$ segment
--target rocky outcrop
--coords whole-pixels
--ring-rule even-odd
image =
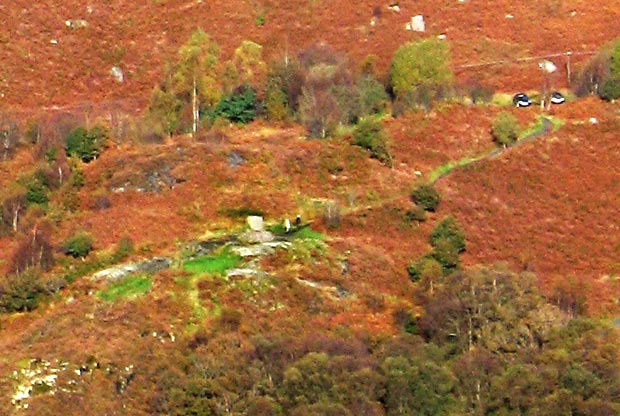
[[[129,263],[108,268],[100,271],[92,275],[90,279],[94,281],[99,281],[103,280],[109,282],[117,281],[129,275],[137,273],[154,273],[169,268],[172,263],[172,259],[165,257],[156,257],[141,262]]]

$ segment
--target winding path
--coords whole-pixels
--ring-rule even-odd
[[[454,167],[439,175],[430,181],[431,184],[435,184],[441,179],[446,177],[452,173],[455,169],[459,168],[483,161],[493,159],[499,156],[507,150],[512,149],[525,143],[533,141],[547,134],[553,130],[553,123],[549,118],[542,116],[542,123],[541,127],[515,142],[512,146],[506,147],[498,147],[486,153],[481,154],[463,162],[464,163],[456,162]]]

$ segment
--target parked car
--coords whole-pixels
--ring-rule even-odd
[[[552,104],[561,104],[565,102],[565,99],[563,95],[559,92],[556,91],[552,93],[551,96],[550,100]]]
[[[531,101],[529,97],[526,94],[522,93],[517,93],[513,98],[513,105],[517,107],[527,107],[531,105]]]

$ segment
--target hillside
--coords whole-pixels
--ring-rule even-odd
[[[50,106],[85,105],[110,101],[129,109],[143,107],[147,96],[160,77],[163,63],[173,58],[178,48],[196,27],[212,35],[221,47],[221,56],[229,56],[242,40],[251,40],[264,46],[267,58],[281,57],[288,51],[298,51],[314,43],[325,42],[359,63],[367,54],[376,55],[381,69],[385,70],[395,48],[409,40],[444,34],[452,46],[454,64],[460,80],[475,79],[505,91],[537,89],[542,82],[536,64],[538,60],[522,61],[517,59],[573,52],[573,61],[582,61],[584,56],[578,54],[595,52],[602,43],[616,35],[614,29],[620,10],[607,2],[556,1],[530,2],[495,1],[491,4],[477,0],[455,1],[400,1],[398,12],[388,9],[388,3],[323,1],[298,2],[270,0],[213,2],[194,0],[131,1],[114,0],[94,5],[78,0],[66,2],[46,0],[35,3],[16,0],[9,5],[3,5],[0,17],[1,105],[25,110]],[[427,33],[406,31],[405,27],[413,15],[424,15]],[[126,81],[119,84],[109,75],[113,65],[123,69]],[[564,56],[557,59],[561,71],[553,80],[560,86],[565,85]],[[504,65],[457,69],[462,66],[502,60]],[[67,21],[86,21],[86,27],[67,27]]]
[[[180,1],[26,2],[0,5],[0,128],[20,136],[4,148],[0,165],[0,415],[224,415],[561,414],[616,414],[620,411],[618,303],[619,250],[618,183],[620,106],[595,96],[577,97],[568,86],[564,52],[572,51],[573,76],[600,47],[613,39],[620,8],[602,1],[482,2],[476,0],[387,2]],[[315,120],[301,91],[298,107],[278,120],[269,119],[268,94],[259,90],[250,123],[232,122],[215,106],[200,114],[204,121],[195,135],[189,134],[188,90],[167,92],[185,103],[177,110],[180,127],[166,135],[149,124],[147,109],[154,86],[165,86],[166,67],[197,27],[218,43],[220,64],[228,60],[244,39],[262,44],[264,61],[311,52],[325,54],[317,66],[330,76],[301,63],[298,90],[310,90],[315,74],[328,91],[357,88],[361,63],[372,53],[382,102],[366,114],[321,125],[326,138],[312,137]],[[455,93],[399,110],[395,91],[386,94],[389,65],[395,50],[406,42],[441,35],[449,41]],[[568,102],[543,111],[537,101],[543,78],[536,64],[544,56],[559,66],[550,83],[567,94]],[[522,129],[512,146],[497,146],[491,128],[501,112],[511,114]],[[437,192],[437,206],[424,210],[411,194],[427,184]],[[517,90],[532,93],[536,106],[512,108],[510,98]],[[404,26],[416,14],[424,15],[427,33],[408,32]],[[473,103],[466,90],[473,87],[491,91],[483,102]],[[359,142],[363,125],[370,119],[371,144]],[[109,72],[116,65],[124,71],[123,83],[115,81]],[[335,51],[308,47],[325,43]]]

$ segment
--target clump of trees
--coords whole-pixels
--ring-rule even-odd
[[[237,123],[248,123],[258,116],[277,121],[298,121],[306,127],[311,137],[325,138],[333,134],[339,125],[354,124],[366,117],[386,112],[390,106],[389,89],[401,111],[419,106],[428,107],[431,101],[446,96],[452,87],[452,73],[449,67],[450,56],[447,44],[433,39],[409,43],[400,48],[394,55],[388,85],[381,84],[375,76],[371,57],[359,68],[355,70],[345,57],[324,44],[312,45],[295,55],[266,64],[262,57],[262,46],[250,41],[243,41],[228,61],[220,62],[218,45],[207,34],[197,29],[179,50],[176,62],[167,65],[164,71],[164,78],[152,93],[148,118],[158,125],[159,130],[168,135],[185,132],[195,133],[201,125],[209,126],[218,117]]]
[[[80,126],[69,132],[65,139],[65,150],[68,157],[76,157],[83,162],[87,163],[97,158],[101,152],[102,149],[108,136],[105,128],[101,126],[96,126],[88,130],[81,126]]]
[[[388,134],[385,130],[381,121],[373,118],[362,118],[355,128],[353,134],[353,143],[356,145],[368,150],[372,158],[378,159],[382,163],[390,167],[392,166],[392,156],[389,147]]]
[[[414,203],[419,206],[426,211],[434,212],[438,206],[441,200],[440,194],[436,191],[433,185],[427,184],[422,184],[414,189],[411,194],[411,198]]]
[[[438,224],[434,228],[429,239],[432,248],[431,252],[426,254],[419,259],[408,266],[407,270],[412,281],[421,283],[432,291],[435,282],[439,277],[448,275],[459,269],[460,265],[460,260],[459,255],[464,252],[466,247],[464,234],[458,221],[453,216],[447,216]]]
[[[604,46],[597,55],[590,60],[576,78],[575,89],[576,94],[581,96],[589,94],[595,94],[606,100],[614,100],[620,98],[620,39],[617,39],[610,44]]]
[[[450,62],[450,53],[448,44],[438,39],[429,38],[425,40],[408,42],[397,49],[392,57],[390,71],[390,84],[395,100],[395,113],[397,114],[407,109],[418,106],[428,108],[431,102],[448,95],[453,85],[453,74],[449,66]]]
[[[93,240],[92,236],[88,233],[82,230],[77,232],[67,239],[63,244],[63,249],[64,253],[71,256],[75,258],[85,258],[89,254],[93,247]]]
[[[155,383],[148,401],[148,412],[155,414],[199,414],[207,409],[209,414],[306,415],[374,415],[535,414],[558,409],[567,414],[616,414],[620,409],[618,372],[620,365],[615,358],[620,352],[620,331],[604,321],[569,317],[564,311],[549,303],[538,290],[534,275],[512,273],[500,267],[482,268],[457,271],[437,281],[433,293],[419,288],[416,301],[420,308],[413,320],[412,333],[403,332],[387,337],[373,337],[343,327],[333,331],[314,330],[306,336],[293,325],[246,338],[240,328],[248,317],[235,313],[234,325],[223,330],[220,325],[200,329],[177,344],[180,349],[165,362],[147,368],[147,378]]]

